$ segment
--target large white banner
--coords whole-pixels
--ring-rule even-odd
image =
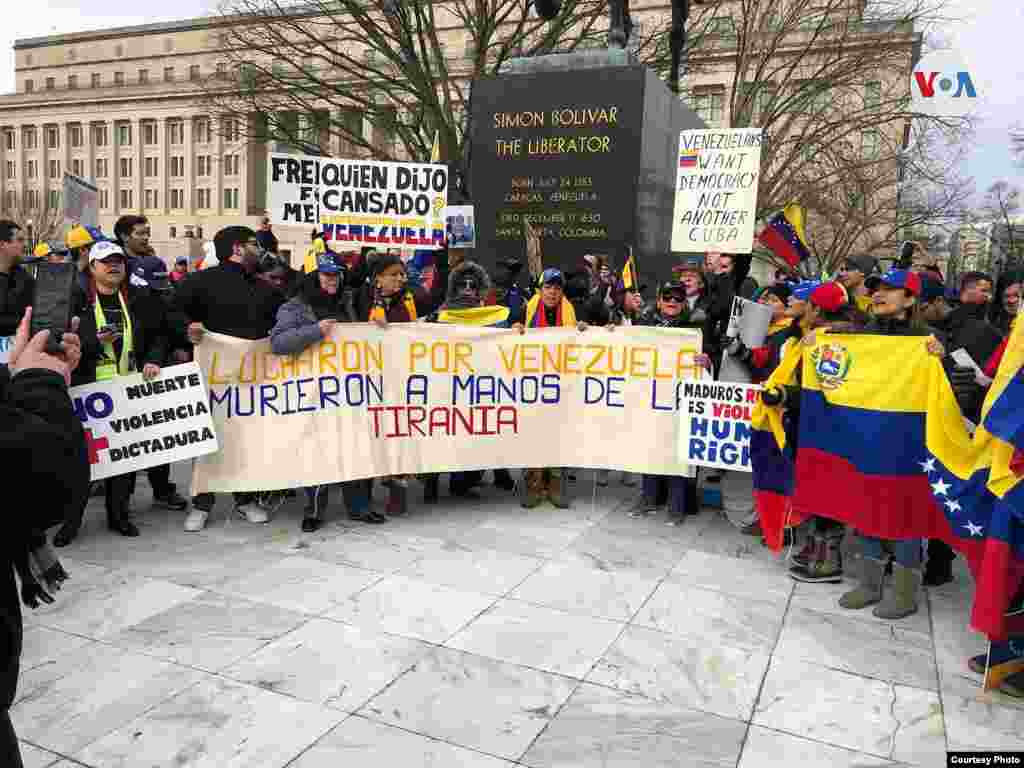
[[[85,431],[93,481],[172,462],[204,455],[218,450],[218,442],[210,412],[206,387],[201,370],[195,362],[163,368],[157,378],[147,382],[138,374],[71,388],[69,394]]]
[[[273,356],[268,341],[249,341],[208,333],[195,352],[210,386],[210,403],[222,450],[196,461],[192,492],[273,490],[378,476],[492,468],[591,467],[663,474],[689,474],[687,466],[676,459],[677,409],[680,383],[701,374],[693,359],[702,347],[698,331],[646,328],[609,330],[535,329],[521,335],[511,330],[407,322],[381,329],[369,324],[338,325],[332,338],[316,344],[297,357]]]
[[[65,224],[69,225],[78,224],[85,226],[98,226],[98,220],[99,200],[97,187],[83,179],[65,172],[63,179],[63,213]]]
[[[273,224],[313,228],[323,231],[326,239],[342,246],[368,246],[437,249],[445,244],[445,224],[443,211],[447,204],[448,171],[446,165],[335,159],[320,157],[270,153],[268,165],[268,207]]]
[[[671,247],[674,252],[693,252],[716,251],[730,253],[750,253],[752,249],[761,154],[762,129],[758,128],[684,130],[680,134],[676,192]]]

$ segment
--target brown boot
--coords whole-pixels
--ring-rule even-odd
[[[544,470],[532,469],[526,471],[525,486],[525,494],[520,506],[530,509],[534,508],[540,504],[542,500],[544,491]]]
[[[569,509],[570,503],[565,495],[566,475],[565,470],[559,469],[551,469],[551,479],[547,490],[550,501],[556,508],[563,509]]]

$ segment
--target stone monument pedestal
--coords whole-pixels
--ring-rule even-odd
[[[678,137],[681,129],[706,127],[697,115],[675,98],[653,72],[636,63],[628,51],[609,49],[510,60],[498,76],[473,81],[473,135],[470,189],[478,230],[476,257],[488,266],[504,256],[526,259],[522,220],[529,219],[541,232],[545,265],[574,269],[587,253],[607,253],[616,269],[623,267],[627,245],[632,246],[644,282],[667,279],[678,258],[669,253],[678,158]]]

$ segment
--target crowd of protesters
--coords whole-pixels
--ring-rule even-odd
[[[19,409],[13,423],[25,423],[30,457],[51,451],[76,468],[51,485],[58,514],[23,527],[9,543],[0,596],[8,649],[18,646],[20,615],[12,568],[33,582],[27,554],[45,559],[43,529],[60,524],[52,544],[65,547],[79,534],[90,493],[79,424],[71,418],[53,371],[75,386],[137,373],[150,380],[165,366],[189,361],[206,332],[269,341],[275,354],[295,355],[329,336],[339,323],[471,323],[531,332],[538,328],[599,326],[625,334],[630,326],[700,329],[703,347],[696,361],[713,377],[740,375],[752,383],[766,381],[792,344],[807,343],[820,330],[921,337],[931,353],[940,356],[965,419],[978,424],[986,391],[1020,310],[1023,275],[967,272],[952,287],[921,247],[886,270],[873,257],[859,253],[843,261],[834,279],[812,282],[781,270],[762,288],[750,276],[750,255],[710,254],[700,262],[680,263],[669,281],[651,288],[617,274],[606,256],[594,253],[570,269],[549,268],[530,276],[518,260],[501,260],[489,271],[458,249],[419,253],[406,260],[399,251],[334,252],[315,231],[300,272],[276,255],[278,243],[267,220],[258,231],[234,225],[218,231],[197,269],[180,259],[170,268],[151,248],[149,223],[143,216],[122,216],[110,237],[93,228],[75,226],[62,244],[38,249],[34,258],[74,263],[79,273],[72,310],[77,323],[62,358],[46,354],[22,339],[7,368],[0,365],[0,410]],[[860,537],[862,560],[858,584],[840,597],[840,606],[851,611],[871,608],[878,617],[895,621],[918,611],[918,585],[938,586],[953,579],[954,552],[942,541],[889,541]],[[621,484],[638,490],[628,514],[636,519],[663,514],[667,526],[681,525],[717,493],[727,517],[744,535],[761,535],[748,473],[701,470],[696,477],[621,474]],[[438,502],[440,476],[380,478],[338,483],[348,518],[378,525],[409,513],[414,488],[421,487],[424,505]],[[12,221],[0,221],[0,337],[25,336],[24,318],[34,299],[34,282],[20,227]],[[803,525],[786,564],[793,579],[807,584],[842,582],[845,525],[823,515]],[[493,485],[506,492],[519,492],[521,506],[532,509],[547,501],[559,509],[571,505],[576,476],[572,467],[527,468],[518,484],[508,468],[493,468]],[[213,493],[185,499],[171,482],[169,465],[147,469],[154,505],[183,513],[186,532],[204,529],[215,502]],[[92,486],[92,495],[103,494],[108,528],[124,537],[140,535],[131,510],[136,476],[131,472]],[[763,345],[748,349],[730,323],[736,296],[770,307],[771,319]],[[268,523],[273,511],[260,494],[234,493],[232,514],[254,524]],[[301,529],[310,533],[321,527],[330,487],[307,487]],[[454,497],[477,497],[487,475],[478,471],[450,473],[447,491]],[[763,391],[764,403],[783,407],[791,424],[801,406],[798,387]],[[1024,681],[1017,676],[1002,686],[1011,695],[1024,696]],[[373,504],[375,482],[387,488],[387,502],[381,510]],[[967,353],[981,371],[952,359],[959,349]],[[608,485],[612,473],[604,469],[594,475],[597,485]],[[1020,593],[1008,611],[1022,613]]]

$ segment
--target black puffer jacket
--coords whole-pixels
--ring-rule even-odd
[[[27,555],[30,540],[36,532],[61,522],[67,509],[76,507],[88,493],[90,472],[82,425],[75,413],[63,379],[53,372],[42,370],[22,371],[10,380],[6,367],[0,367],[0,465],[11,484],[9,499],[19,494],[33,501],[30,505],[8,505],[0,548],[0,710],[9,709],[15,697],[22,640],[21,608],[13,570],[16,559]]]
[[[236,262],[224,262],[217,266],[190,274],[176,285],[171,303],[172,316],[180,323],[200,322],[209,331],[245,339],[262,339],[268,336],[275,323],[278,309],[285,301],[284,295],[274,287],[246,271]]]
[[[29,273],[21,267],[16,267],[9,273],[0,273],[0,336],[10,336],[14,335],[27,307],[33,303],[35,291],[35,281]]]

